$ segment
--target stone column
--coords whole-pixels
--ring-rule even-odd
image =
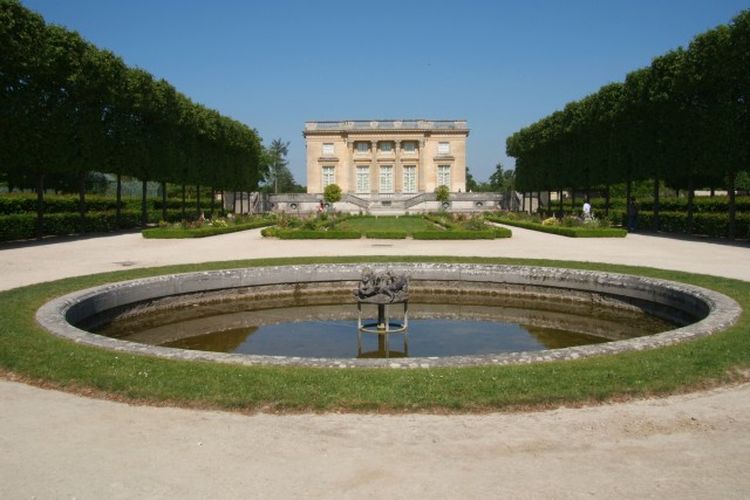
[[[370,191],[371,193],[375,194],[379,193],[380,186],[379,185],[380,174],[377,159],[377,140],[371,140],[371,156],[370,179],[371,180]]]
[[[356,183],[357,182],[356,175],[356,168],[354,162],[354,141],[347,137],[346,144],[347,148],[347,152],[346,156],[344,160],[346,166],[342,167],[347,169],[349,173],[350,184],[347,192],[356,193],[357,188]]]
[[[426,140],[422,137],[418,142],[419,152],[418,150],[417,179],[417,191],[421,193],[422,192],[426,192],[425,179],[425,150]]]
[[[403,193],[403,175],[401,161],[402,139],[394,141],[395,158],[393,170],[393,187],[394,193]]]

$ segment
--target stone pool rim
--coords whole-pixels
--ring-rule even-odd
[[[250,267],[162,275],[107,284],[70,293],[47,302],[36,313],[37,322],[49,332],[76,342],[120,352],[189,361],[207,361],[245,365],[292,366],[331,368],[425,368],[451,366],[506,365],[569,360],[663,347],[709,335],[727,329],[739,319],[742,310],[738,303],[726,295],[695,285],[628,274],[552,267],[496,264],[422,263],[370,263],[366,262],[349,264],[310,264]],[[578,290],[611,294],[618,290],[621,295],[636,297],[640,293],[655,293],[667,300],[686,300],[705,305],[708,312],[705,318],[683,327],[648,336],[591,345],[548,350],[461,356],[401,358],[395,359],[317,358],[222,353],[153,346],[105,337],[76,328],[68,320],[69,312],[93,305],[101,305],[138,290],[168,288],[172,295],[266,284],[343,281],[358,280],[364,267],[404,271],[419,279],[504,283]],[[162,294],[140,298],[145,299],[166,296]]]

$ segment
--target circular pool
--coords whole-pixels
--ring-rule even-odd
[[[70,294],[45,304],[37,313],[37,320],[51,332],[74,340],[112,349],[171,358],[257,364],[324,366],[421,367],[453,365],[504,364],[569,359],[663,346],[713,333],[731,325],[742,311],[732,299],[715,292],[690,285],[628,275],[542,267],[471,264],[325,264],[244,268],[160,276],[111,284]],[[408,335],[391,340],[386,350],[378,337],[361,339],[357,333],[356,304],[352,293],[365,267],[409,274],[412,294]]]

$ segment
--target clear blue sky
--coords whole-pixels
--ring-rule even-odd
[[[438,0],[361,2],[357,1],[147,0],[21,0],[49,21],[75,30],[95,44],[119,54],[128,65],[140,67],[169,82],[190,98],[257,129],[267,145],[276,137],[290,142],[290,167],[298,183],[305,183],[303,124],[309,120],[396,118],[467,119],[470,127],[467,162],[476,180],[486,180],[499,160],[508,168],[514,163],[504,155],[506,136],[612,81],[621,81],[627,72],[649,64],[652,58],[688,42],[697,34],[729,20],[741,10],[750,8],[750,0],[584,0],[450,1]]]

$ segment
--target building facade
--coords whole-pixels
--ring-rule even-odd
[[[440,185],[446,185],[451,192],[466,192],[466,142],[469,132],[466,120],[358,120],[354,121],[306,121],[303,135],[306,141],[307,193],[322,193],[328,184],[338,184],[344,192],[364,198],[388,196],[413,196],[423,193],[431,193]]]

